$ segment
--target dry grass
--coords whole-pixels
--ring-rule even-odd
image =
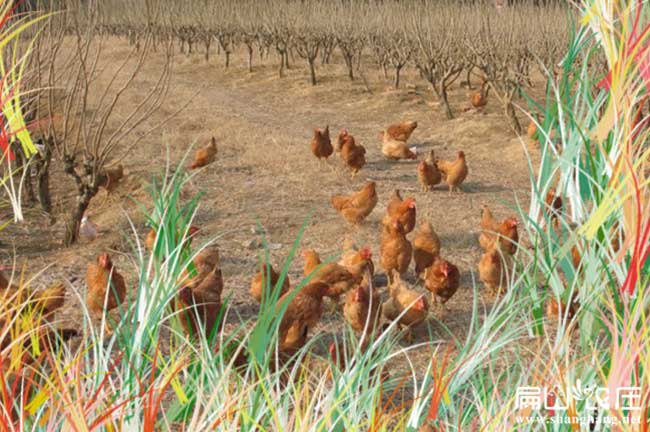
[[[102,251],[113,252],[118,269],[131,281],[137,279],[125,235],[130,235],[126,214],[135,220],[142,238],[147,230],[142,216],[133,200],[146,200],[145,188],[152,177],[163,173],[168,145],[173,166],[196,139],[199,144],[215,134],[219,148],[218,160],[193,179],[194,192],[204,191],[196,221],[201,227],[200,241],[222,233],[221,246],[226,293],[233,293],[234,311],[247,318],[256,315],[257,307],[248,294],[248,286],[262,249],[250,249],[250,240],[261,239],[255,228],[258,222],[264,227],[268,241],[282,246],[271,253],[274,265],[283,262],[302,222],[310,216],[302,247],[313,247],[323,256],[337,256],[344,236],[350,236],[359,244],[368,244],[377,256],[379,226],[389,194],[397,188],[417,199],[419,220],[429,219],[442,240],[442,253],[462,270],[462,285],[441,321],[459,338],[464,336],[471,315],[472,287],[480,254],[476,238],[482,204],[488,204],[499,218],[515,213],[508,208],[516,199],[528,203],[529,181],[524,150],[504,121],[501,108],[495,101],[483,112],[470,111],[449,122],[441,110],[433,109],[430,91],[414,72],[405,69],[402,90],[393,90],[377,71],[366,73],[372,94],[360,80],[348,82],[339,61],[319,68],[321,85],[314,87],[308,84],[306,67],[292,68],[285,79],[278,80],[273,58],[250,74],[244,73],[246,56],[239,52],[229,70],[215,64],[206,64],[199,53],[191,57],[176,56],[169,98],[150,123],[154,124],[190,100],[190,104],[175,120],[150,136],[123,162],[129,177],[114,195],[104,199],[104,191],[91,204],[90,215],[104,232],[95,242],[78,244],[68,249],[60,249],[65,212],[74,197],[70,180],[62,175],[58,159],[53,170],[54,223],[50,225],[47,217],[28,212],[27,224],[10,226],[2,234],[2,263],[7,266],[15,253],[20,265],[29,260],[29,271],[51,266],[39,283],[63,277],[76,279],[74,285],[83,293],[86,264]],[[382,159],[377,133],[391,122],[417,120],[419,125],[411,140],[422,156],[433,148],[439,158],[453,158],[460,148],[466,153],[470,169],[464,193],[449,196],[444,186],[428,194],[418,191],[415,162],[392,163]],[[321,167],[308,150],[312,129],[328,124],[335,135],[344,126],[366,147],[368,163],[353,182],[333,155],[327,167]],[[330,195],[355,190],[368,179],[377,181],[380,203],[360,230],[352,230],[329,205]],[[102,61],[108,70],[130,49],[121,40],[109,39]],[[162,59],[152,58],[137,85],[144,95],[162,64]],[[429,336],[424,328],[417,331],[415,341],[449,339],[442,326],[432,320]],[[468,104],[465,90],[454,86],[449,100],[458,113]],[[343,316],[326,315],[320,331],[342,332]],[[292,280],[300,279],[302,260],[297,258],[291,270]],[[76,310],[66,309],[61,315],[65,321],[79,322]],[[137,104],[137,93],[123,103]]]

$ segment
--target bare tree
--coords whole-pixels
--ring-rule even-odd
[[[125,112],[117,109],[122,98],[135,87],[136,78],[141,74],[152,43],[152,36],[147,34],[138,53],[135,48],[111,74],[106,84],[101,84],[97,77],[103,72],[99,66],[105,40],[97,36],[97,27],[99,15],[96,4],[79,0],[68,0],[66,8],[73,31],[71,49],[74,53],[73,60],[66,70],[56,74],[62,81],[50,83],[50,102],[62,98],[63,111],[62,125],[52,128],[54,147],[63,163],[64,172],[74,180],[77,192],[75,204],[71,209],[65,232],[64,245],[70,245],[76,242],[82,217],[101,186],[107,183],[107,164],[111,158],[114,164],[124,159],[137,145],[142,138],[159,126],[143,129],[147,121],[160,107],[167,92],[171,70],[171,46],[165,50],[167,60],[155,84],[132,110]],[[62,89],[62,94],[56,95],[56,88]]]
[[[398,89],[405,68],[414,63],[422,78],[430,84],[447,117],[452,118],[454,114],[448,99],[449,88],[465,72],[465,83],[471,88],[471,78],[476,74],[486,79],[491,93],[502,102],[513,129],[518,130],[513,102],[522,86],[531,86],[531,69],[536,64],[531,59],[538,58],[544,66],[556,65],[567,41],[567,27],[559,24],[565,22],[569,8],[560,1],[551,0],[531,4],[535,0],[507,1],[498,9],[492,1],[420,0],[416,2],[396,1],[302,0],[211,0],[179,2],[175,0],[103,0],[103,11],[110,11],[110,26],[129,38],[135,46],[142,45],[145,35],[152,33],[174,35],[185,52],[194,52],[196,43],[205,45],[206,60],[215,44],[217,53],[224,54],[226,68],[230,65],[232,53],[241,45],[247,52],[249,72],[253,69],[254,49],[258,49],[261,62],[274,47],[279,57],[278,76],[283,77],[295,55],[304,60],[309,69],[311,83],[316,84],[316,61],[319,56],[323,64],[330,64],[338,47],[350,80],[359,74],[364,49],[368,48],[387,79],[389,69],[394,69],[393,84]],[[153,21],[148,17],[142,4],[156,5],[166,12]]]
[[[386,39],[390,42],[388,42],[388,52],[389,58],[394,70],[394,88],[398,89],[400,85],[400,78],[402,69],[406,66],[411,59],[414,51],[414,47],[412,43],[405,38],[403,33],[400,35],[394,35]]]
[[[39,30],[40,36],[35,40],[30,67],[31,73],[24,78],[23,85],[27,88],[33,89],[27,101],[26,119],[33,125],[32,135],[39,144],[37,154],[33,157],[32,165],[35,176],[36,192],[41,209],[47,213],[52,212],[52,200],[50,186],[50,171],[54,149],[54,127],[59,118],[61,107],[53,97],[57,91],[52,85],[60,80],[60,69],[65,69],[71,62],[73,54],[62,49],[67,27],[66,14],[59,13],[58,6],[52,3],[40,3],[36,4],[43,13],[53,14],[43,22]]]
[[[299,56],[307,61],[309,66],[311,84],[316,86],[317,82],[315,64],[321,45],[322,38],[315,32],[307,32],[309,31],[299,34],[294,39],[295,49]]]
[[[319,51],[322,47],[323,40],[327,32],[325,25],[326,20],[322,5],[314,0],[306,0],[301,3],[299,7],[294,7],[298,15],[294,23],[294,34],[292,46],[299,57],[307,61],[310,73],[310,81],[312,85],[317,85],[316,70],[316,61]]]
[[[390,63],[390,53],[388,47],[389,43],[385,39],[385,37],[379,32],[375,32],[369,36],[370,46],[376,62],[381,68],[383,72],[384,78],[388,78],[388,67]]]
[[[338,38],[332,33],[328,33],[323,35],[321,42],[321,65],[330,64],[331,56],[334,50],[338,45]]]
[[[434,8],[427,1],[423,11],[411,14],[412,29],[414,33],[412,39],[415,43],[414,58],[417,67],[424,78],[428,81],[436,95],[444,107],[446,116],[450,119],[454,118],[448,99],[448,91],[450,87],[458,78],[465,66],[458,41],[461,37],[461,26],[459,10],[448,5],[441,8]]]
[[[270,32],[268,32],[262,25],[257,31],[256,36],[256,40],[260,61],[262,61],[270,55],[271,49],[273,45],[273,38]]]
[[[244,3],[239,9],[235,11],[236,20],[235,25],[239,40],[243,43],[247,50],[248,57],[247,59],[248,71],[253,73],[253,59],[254,49],[257,44],[262,50],[262,44],[260,41],[263,31],[260,24],[261,20],[258,15],[260,14],[259,9],[254,7],[249,3]]]
[[[501,101],[506,116],[514,132],[518,135],[522,135],[522,128],[517,118],[513,100],[518,96],[522,86],[526,84],[529,79],[530,63],[532,58],[527,39],[523,34],[529,31],[517,24],[522,17],[520,12],[514,8],[506,8],[501,12],[497,24],[489,13],[477,16],[478,21],[475,26],[476,30],[468,39],[468,48],[474,53],[475,59],[474,64],[483,74],[488,84],[497,98]]]
[[[367,42],[366,33],[367,28],[362,19],[362,14],[365,9],[364,5],[360,3],[356,3],[336,2],[325,16],[321,16],[323,23],[321,40],[323,64],[329,64],[331,55],[335,47],[338,47],[340,51],[347,69],[347,75],[350,80],[354,80],[354,74],[355,66],[359,62],[364,48]]]
[[[265,11],[264,18],[264,24],[266,32],[269,35],[273,42],[275,49],[279,56],[279,76],[281,79],[284,75],[284,71],[289,68],[289,51],[293,38],[293,32],[290,31],[287,21],[287,17],[283,9],[279,8],[275,9],[269,9]]]
[[[224,54],[225,60],[224,64],[225,68],[229,68],[230,64],[231,55],[234,49],[235,49],[236,35],[235,31],[231,28],[225,27],[222,29],[217,31],[215,36]]]

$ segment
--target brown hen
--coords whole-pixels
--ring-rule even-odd
[[[557,227],[559,223],[559,217],[561,216],[563,207],[563,202],[562,197],[558,195],[555,188],[551,187],[547,192],[545,199],[546,208],[550,215],[551,223]]]
[[[465,153],[462,151],[457,152],[457,159],[453,161],[437,160],[436,162],[436,166],[443,175],[445,181],[449,187],[450,194],[454,190],[460,190],[460,186],[464,181],[468,174],[468,167],[466,163]]]
[[[196,169],[204,167],[212,163],[216,158],[218,150],[217,147],[216,138],[212,137],[209,144],[202,148],[196,150],[194,157],[190,165],[190,169]]]
[[[487,105],[487,98],[489,90],[489,85],[484,79],[480,89],[478,92],[474,92],[470,94],[470,100],[472,107],[477,108],[481,108]]]
[[[439,257],[437,257],[432,265],[425,270],[424,275],[424,284],[427,290],[431,292],[433,303],[439,303],[443,305],[455,294],[460,284],[460,273],[457,267],[448,261]]]
[[[218,248],[214,246],[203,248],[194,258],[193,263],[195,268],[198,275],[204,275],[214,270],[215,268],[220,267],[220,257]]]
[[[516,218],[508,218],[500,222],[495,219],[487,206],[484,206],[482,211],[481,226],[481,233],[479,237],[479,243],[482,248],[487,251],[495,247],[495,244],[498,239],[501,239],[501,249],[504,253],[515,254],[517,246],[519,240],[517,227],[518,223]]]
[[[321,265],[321,261],[319,255],[313,250],[304,250],[303,255],[305,260],[304,269],[304,276],[306,277],[313,273],[310,280],[312,282],[321,282],[328,285],[328,289],[325,295],[335,300],[340,296],[356,286],[363,280],[363,274],[355,275],[350,272],[344,267],[336,263],[330,263]]]
[[[392,160],[408,159],[413,160],[417,159],[417,151],[415,147],[409,147],[405,141],[398,140],[391,138],[387,132],[382,131],[380,137],[382,140],[382,153],[387,159]]]
[[[359,285],[356,289],[349,291],[346,296],[343,310],[343,314],[346,320],[355,331],[362,332],[367,329],[367,334],[373,334],[379,324],[381,313],[381,298],[378,292],[370,289],[368,285]]]
[[[580,304],[575,294],[571,296],[568,302],[561,300],[559,302],[557,296],[551,295],[546,302],[546,314],[549,319],[553,319],[558,321],[566,319],[571,322],[575,317],[580,307]]]
[[[382,305],[383,315],[390,321],[397,321],[398,327],[404,326],[410,328],[414,327],[426,321],[429,309],[429,305],[424,295],[410,288],[402,280],[397,272],[394,276],[394,282],[389,287],[390,298]],[[408,337],[412,336],[409,330]]]
[[[327,284],[320,282],[312,282],[302,287],[295,295],[288,305],[279,326],[279,338],[280,344],[291,345],[296,346],[306,339],[307,333],[310,328],[316,325],[322,316],[323,312],[323,297],[328,293],[329,287]],[[279,313],[281,306],[288,300],[288,296],[293,295],[293,292],[288,292],[279,299],[276,308]]]
[[[344,164],[347,166],[351,173],[352,177],[355,177],[365,164],[366,162],[365,156],[366,152],[365,148],[361,145],[356,144],[354,137],[351,135],[344,129],[339,136],[339,141],[342,141],[342,145],[340,153]]]
[[[374,274],[374,264],[372,260],[372,252],[368,246],[364,246],[357,250],[353,245],[344,245],[344,251],[338,263],[347,269],[351,273],[356,276],[362,276],[364,284],[369,282]]]
[[[407,142],[415,129],[417,128],[418,124],[416,121],[408,121],[397,124],[394,124],[389,126],[386,130],[386,135],[392,139],[399,141]]]
[[[329,130],[329,126],[326,126],[324,130],[319,129],[315,129],[313,137],[311,141],[311,148],[312,152],[316,158],[320,161],[323,159],[327,159],[333,153],[333,149],[330,138]]]
[[[508,266],[507,262],[508,256],[502,254],[497,241],[494,247],[483,254],[478,265],[479,278],[485,285],[489,294],[496,296],[500,295],[507,289],[508,283]]]
[[[413,258],[415,265],[415,269],[416,275],[420,276],[424,272],[426,268],[432,265],[435,259],[440,254],[440,241],[430,222],[426,222],[421,223],[412,243],[413,247]]]
[[[432,190],[434,186],[440,183],[442,179],[442,173],[438,169],[435,163],[436,159],[433,150],[431,150],[427,158],[419,163],[417,167],[417,173],[418,181],[423,192]]]
[[[412,248],[411,244],[406,238],[406,234],[402,225],[397,219],[391,222],[383,225],[380,243],[380,264],[386,273],[390,284],[393,282],[393,273],[404,274],[408,269],[412,255]]]
[[[26,286],[20,287],[13,285],[10,286],[5,284],[0,280],[0,301],[12,303],[9,309],[13,309],[19,305],[24,305],[27,310],[32,310],[36,312],[38,317],[47,320],[53,317],[54,313],[64,305],[65,287],[64,283],[57,283],[41,290],[32,290]],[[0,273],[0,279],[5,278]]]
[[[378,197],[376,191],[376,186],[374,182],[367,182],[360,191],[347,195],[336,195],[331,198],[331,203],[335,210],[337,210],[345,220],[351,224],[356,225],[360,224],[374,209],[378,201]]]
[[[402,225],[406,234],[410,233],[414,229],[416,220],[416,202],[414,198],[408,196],[406,199],[402,199],[399,190],[395,190],[391,196],[387,205],[387,208],[385,222],[392,220],[398,220]]]
[[[118,164],[117,166],[103,169],[99,176],[99,186],[104,188],[108,193],[112,193],[117,187],[124,176],[124,170],[122,164]]]
[[[126,296],[126,286],[125,281],[121,274],[116,270],[108,254],[104,253],[98,256],[97,263],[93,263],[89,264],[86,275],[86,281],[88,289],[86,301],[89,310],[94,316],[101,316],[104,310],[109,311],[115,308],[123,302]]]
[[[252,278],[250,290],[251,295],[259,304],[263,298],[263,294],[267,286],[274,290],[278,283],[280,276],[270,264],[267,266],[262,263],[260,271]],[[290,283],[288,275],[285,275],[282,286],[281,285],[279,295],[281,296],[290,290]]]
[[[208,338],[215,332],[221,328],[222,323],[218,322],[218,329],[215,328],[221,307],[221,296],[223,289],[223,277],[219,266],[216,266],[207,273],[201,273],[187,282],[183,288],[178,292],[176,304],[176,308],[179,312],[179,318],[182,326],[186,333],[191,336],[197,336],[201,327],[204,331],[205,337]]]

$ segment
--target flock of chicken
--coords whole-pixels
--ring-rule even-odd
[[[460,283],[460,272],[454,264],[440,256],[440,241],[429,221],[421,222],[416,230],[416,203],[413,197],[403,198],[397,189],[388,200],[386,213],[382,220],[379,264],[387,276],[389,296],[383,303],[372,282],[374,267],[370,250],[367,246],[360,249],[346,241],[342,258],[338,263],[316,267],[320,262],[315,252],[310,251],[305,266],[304,276],[311,275],[310,282],[324,282],[330,288],[322,295],[337,298],[347,291],[342,313],[352,329],[374,332],[382,314],[387,319],[409,329],[425,321],[428,315],[429,301],[402,279],[413,261],[416,275],[431,294],[433,303],[445,304],[456,292]],[[501,222],[494,219],[486,206],[482,216],[479,242],[485,252],[479,264],[479,277],[495,295],[505,288],[506,276],[510,255],[514,254],[518,240],[517,221],[513,217]],[[443,181],[448,185],[449,191],[458,190],[469,173],[464,152],[459,151],[456,161],[437,160],[432,150],[426,158],[417,164],[417,177],[422,189],[427,191]],[[365,148],[357,144],[353,136],[346,130],[340,131],[335,148],[331,142],[328,126],[324,130],[316,129],[311,142],[311,151],[317,159],[326,159],[336,151],[354,176],[365,165]],[[332,207],[350,224],[359,225],[372,212],[378,202],[375,182],[368,182],[357,192],[347,195],[336,195],[331,198]],[[418,123],[410,121],[389,126],[382,134],[382,154],[389,160],[417,159],[415,150],[406,144]],[[414,238],[410,242],[406,235],[415,230]],[[311,315],[318,317],[320,313],[316,310]]]
[[[396,189],[390,197],[381,223],[379,264],[388,279],[388,298],[383,300],[374,282],[375,267],[370,246],[357,247],[347,239],[343,242],[343,252],[339,262],[323,264],[315,250],[304,250],[304,275],[309,282],[296,293],[292,292],[288,276],[282,276],[268,263],[264,263],[250,283],[250,294],[256,301],[277,298],[278,309],[292,296],[279,326],[279,350],[284,353],[293,353],[305,344],[310,330],[318,323],[325,311],[323,298],[329,298],[333,307],[341,305],[344,318],[355,331],[372,336],[380,327],[382,317],[406,330],[406,336],[411,338],[411,329],[427,320],[430,304],[425,295],[414,289],[405,276],[413,261],[415,275],[431,294],[431,301],[443,307],[459,288],[461,276],[458,267],[442,257],[440,240],[431,224],[425,220],[416,225],[416,203],[413,197],[403,198]],[[201,250],[184,274],[184,281],[171,307],[179,311],[184,310],[181,321],[186,332],[193,335],[202,330],[209,333],[222,324],[217,322],[222,304],[223,279],[218,249],[214,247]],[[496,221],[488,208],[483,206],[479,243],[484,252],[478,265],[479,277],[491,294],[497,296],[507,288],[508,273],[518,244],[517,218]],[[123,303],[128,292],[125,280],[113,264],[108,254],[104,253],[88,266],[86,277],[87,291],[87,306],[92,316],[98,317]],[[327,128],[315,130],[311,143],[312,154],[320,160],[327,159],[336,152],[353,177],[364,167],[366,151],[347,130],[341,130],[334,147]],[[417,166],[417,178],[423,190],[427,191],[444,181],[451,191],[459,189],[469,173],[464,152],[459,150],[455,161],[438,160],[432,150]],[[378,200],[375,182],[367,182],[360,190],[349,195],[331,196],[331,205],[349,224],[356,226],[363,223],[376,207]],[[381,133],[383,154],[388,160],[417,159],[416,151],[406,143],[417,126],[417,122],[405,122],[391,126]],[[204,167],[215,161],[217,153],[216,141],[213,137],[209,144],[196,151],[190,166],[191,170]],[[62,305],[63,286],[41,292],[51,298],[53,303],[44,303],[43,310],[49,314]],[[156,230],[151,229],[144,240],[148,250],[155,250],[159,239]],[[198,230],[190,226],[186,240],[188,249]],[[5,277],[0,273],[0,290],[11,288]],[[555,209],[558,198],[551,196],[550,206]],[[273,298],[267,288],[278,290]],[[414,231],[412,241],[406,237]],[[336,347],[330,346],[332,356]],[[556,305],[557,310],[565,305]]]
[[[455,265],[442,257],[440,241],[431,224],[425,221],[416,226],[416,201],[410,197],[403,198],[396,189],[388,200],[386,213],[381,223],[379,264],[388,279],[388,298],[383,300],[374,282],[375,266],[370,246],[357,247],[348,239],[344,240],[341,260],[335,263],[323,263],[315,250],[303,251],[304,266],[303,273],[309,282],[296,293],[292,292],[289,277],[278,273],[270,263],[263,263],[251,282],[250,294],[257,302],[276,297],[278,306],[289,302],[279,327],[279,348],[282,353],[293,353],[305,344],[310,330],[318,323],[325,311],[324,297],[336,308],[341,304],[343,317],[355,331],[371,335],[380,328],[382,317],[406,330],[406,337],[411,337],[410,329],[427,320],[430,307],[428,299],[410,285],[405,276],[413,261],[415,273],[429,292],[433,303],[443,305],[454,295],[460,284],[460,271]],[[187,320],[195,331],[200,327],[210,331],[220,307],[223,284],[217,250],[209,249],[200,253],[194,263],[198,273],[179,292],[177,303],[192,311]],[[485,252],[479,264],[480,279],[497,296],[506,286],[509,257],[515,253],[518,239],[516,218],[496,221],[486,206],[482,216],[479,242]],[[313,155],[320,160],[326,160],[336,152],[353,177],[364,167],[366,151],[346,129],[341,131],[334,146],[327,128],[315,130],[310,144]],[[464,152],[460,151],[454,161],[437,160],[432,150],[426,158],[417,164],[417,179],[425,191],[444,181],[450,191],[459,190],[468,173]],[[378,202],[375,182],[368,182],[358,191],[349,195],[331,196],[331,206],[350,224],[357,227],[371,214]],[[391,126],[381,133],[383,155],[390,160],[417,159],[416,151],[406,143],[417,126],[417,122],[405,122]],[[207,166],[215,160],[217,150],[214,138],[207,146],[197,151],[190,167],[194,169]],[[154,248],[157,233],[151,229],[145,242],[148,248]],[[414,231],[413,240],[408,240],[407,235]],[[204,265],[208,257],[211,264]],[[268,292],[268,287],[278,292]]]

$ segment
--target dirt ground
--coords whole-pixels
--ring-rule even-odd
[[[28,275],[43,271],[34,284],[38,287],[60,278],[68,278],[79,292],[85,293],[84,278],[86,265],[100,252],[110,251],[120,272],[132,281],[136,274],[127,238],[133,236],[127,217],[132,218],[142,239],[148,229],[134,200],[150,206],[146,188],[153,176],[163,174],[168,150],[174,167],[195,139],[201,144],[214,134],[219,150],[217,161],[195,177],[189,192],[204,192],[195,224],[201,226],[200,242],[218,235],[227,294],[232,293],[234,310],[244,318],[254,317],[258,307],[248,294],[250,278],[256,270],[261,249],[250,246],[252,241],[261,239],[255,228],[258,222],[264,227],[268,241],[279,248],[271,252],[273,265],[279,266],[287,255],[302,223],[310,218],[300,248],[315,248],[323,257],[336,256],[346,235],[360,245],[368,244],[378,258],[380,224],[388,197],[395,188],[416,199],[418,220],[430,220],[442,242],[442,255],[460,268],[462,276],[461,288],[447,304],[449,309],[443,316],[431,314],[430,333],[424,328],[417,330],[414,342],[451,338],[436,319],[441,319],[456,337],[463,339],[471,316],[474,283],[480,254],[477,239],[481,205],[488,204],[499,219],[512,214],[516,199],[527,209],[530,184],[524,145],[536,160],[537,150],[526,138],[523,146],[509,128],[497,99],[491,98],[484,112],[462,112],[468,105],[467,90],[455,84],[450,99],[457,118],[449,122],[433,98],[429,87],[412,69],[403,74],[401,90],[394,90],[379,69],[367,62],[364,79],[349,82],[341,63],[318,67],[319,84],[313,88],[308,82],[308,69],[296,58],[285,78],[279,80],[274,55],[257,64],[253,73],[247,73],[244,56],[236,55],[229,70],[224,69],[221,57],[214,57],[206,64],[201,52],[192,56],[176,55],[171,88],[164,106],[149,123],[154,124],[189,102],[188,107],[134,148],[123,161],[128,177],[113,196],[106,197],[103,191],[91,204],[90,215],[103,231],[99,239],[64,250],[61,246],[66,208],[74,201],[74,187],[55,160],[53,187],[55,207],[53,219],[34,208],[26,210],[27,222],[11,225],[0,234],[1,264],[9,267],[14,257]],[[466,153],[470,173],[461,193],[450,195],[444,185],[429,193],[420,192],[416,177],[416,161],[390,162],[382,158],[378,134],[386,125],[405,120],[416,120],[419,124],[410,141],[422,158],[432,148],[440,158],[453,159],[459,149]],[[323,168],[309,151],[313,128],[327,125],[335,136],[341,128],[347,128],[367,150],[367,163],[357,178],[351,181],[335,154]],[[380,202],[360,230],[351,229],[329,204],[330,195],[355,191],[368,180],[376,181]],[[132,92],[122,102],[134,106],[155,81],[163,60],[154,54]],[[112,40],[101,58],[109,72],[130,49],[122,41]],[[328,314],[317,331],[342,332],[343,316]],[[67,306],[58,316],[67,323],[80,322],[72,293]],[[303,258],[298,257],[291,265],[292,282],[301,279]],[[385,279],[380,268],[377,282],[385,296]],[[411,267],[407,280],[416,281]],[[529,121],[522,115],[522,123],[525,128]],[[480,300],[489,306],[489,297]]]

